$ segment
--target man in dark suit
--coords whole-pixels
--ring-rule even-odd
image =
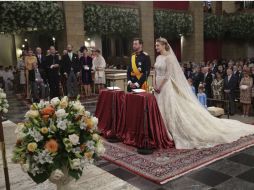
[[[218,62],[215,58],[215,60],[213,60],[211,70],[211,72],[215,75],[218,70]]]
[[[131,93],[132,89],[142,89],[147,90],[147,80],[150,73],[150,69],[151,65],[150,57],[147,53],[143,51],[143,43],[142,39],[138,38],[135,38],[133,41],[133,48],[134,52],[131,57],[131,62],[127,70],[127,78],[128,82],[127,91]]]
[[[36,50],[36,54],[35,55],[37,59],[38,67],[38,68],[40,71],[41,72],[46,72],[44,71],[45,67],[45,61],[46,57],[42,54],[42,51],[40,47],[37,47]]]
[[[233,72],[231,68],[228,68],[227,71],[227,75],[224,80],[224,85],[225,99],[228,99],[229,101],[229,110],[228,110],[230,114],[230,115],[234,115],[235,111],[235,102],[234,104],[235,96],[235,92],[238,85],[237,79],[233,74]]]
[[[68,44],[67,49],[68,53],[62,57],[62,69],[61,69],[63,74],[66,79],[67,93],[68,96],[73,98],[77,96],[78,94],[78,79],[80,72],[81,68],[79,58],[77,54],[73,53],[72,48],[73,48],[72,45]]]
[[[59,89],[59,83],[60,79],[59,72],[59,57],[60,56],[56,55],[56,51],[54,46],[51,46],[50,49],[50,53],[47,57],[46,55],[45,66],[46,76],[49,84],[50,90],[50,98],[58,97],[60,96]]]
[[[203,83],[205,87],[205,92],[207,96],[207,98],[212,98],[212,89],[211,85],[213,80],[213,76],[212,76],[211,72],[210,72],[208,67],[204,67],[203,66],[202,71],[204,75],[204,79]]]
[[[212,73],[209,71],[209,67],[204,67],[202,68],[202,72],[204,75],[204,79],[203,84],[205,88],[205,94],[206,94],[208,99],[207,104],[207,106],[211,106],[211,103],[209,99],[213,98],[212,97],[212,88],[211,86],[213,79]]]
[[[201,82],[202,83],[204,80],[204,75],[201,71],[200,66],[196,66],[194,69],[194,72],[192,74],[193,86],[195,87],[196,95],[198,92],[198,88]]]

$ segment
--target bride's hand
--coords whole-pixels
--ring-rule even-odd
[[[160,93],[160,89],[156,88],[154,88],[154,90],[158,95]]]

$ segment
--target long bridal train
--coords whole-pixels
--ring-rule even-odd
[[[162,88],[159,94],[156,94],[157,101],[165,124],[173,139],[177,149],[181,149],[206,148],[215,146],[219,144],[230,143],[237,140],[242,137],[254,134],[254,126],[242,123],[236,120],[222,119],[214,117],[204,108],[201,105],[191,90],[174,53],[171,47],[167,55],[159,55],[156,60],[155,66],[156,74],[156,83],[160,84],[165,78],[167,81]]]

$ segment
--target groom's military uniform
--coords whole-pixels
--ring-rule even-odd
[[[127,89],[129,93],[130,91],[131,93],[132,89],[142,89],[147,90],[148,87],[147,80],[150,73],[151,62],[150,57],[146,52],[140,51],[142,52],[136,52],[132,54],[131,58],[131,62],[129,66],[128,65],[127,75],[128,85]],[[135,87],[131,87],[130,85],[131,83],[135,85]]]

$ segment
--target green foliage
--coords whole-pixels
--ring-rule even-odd
[[[238,13],[220,16],[222,15],[207,14],[205,15],[204,20],[204,34],[205,38],[211,39],[226,38],[231,39],[248,40],[253,38],[254,36],[254,14],[248,13]]]
[[[161,37],[159,36],[165,37],[170,39],[179,38],[181,34],[182,35],[189,35],[193,30],[193,22],[192,17],[190,14],[182,12],[175,12],[168,10],[155,10],[154,15],[154,23],[155,37]]]
[[[22,1],[6,1],[5,3],[3,0],[0,4],[1,13],[0,11],[0,32],[8,33],[8,34],[25,32],[34,30],[39,31],[58,31],[64,29],[64,19],[63,12],[57,3],[48,1],[38,1],[34,2]]]
[[[209,14],[204,14],[204,37],[207,39],[215,39],[223,37],[225,32],[225,28],[224,23],[225,25],[224,18],[224,17],[219,15]]]
[[[230,15],[225,18],[227,35],[228,37],[233,39],[248,40],[253,39],[254,35],[254,14],[248,13],[243,13],[239,14],[234,14]]]
[[[139,32],[139,22],[138,11],[137,9],[129,8],[124,8],[108,6],[96,5],[95,5],[90,4],[85,6],[84,13],[85,31],[86,31],[88,35],[94,34],[105,35],[113,35],[132,36],[137,35]]]

